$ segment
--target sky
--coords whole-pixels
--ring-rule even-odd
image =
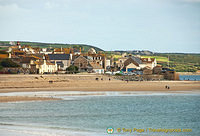
[[[196,53],[200,53],[200,0],[0,0],[0,41],[32,41],[37,42],[60,43],[83,44],[87,44],[95,46],[105,50],[149,50],[155,52],[165,52]]]

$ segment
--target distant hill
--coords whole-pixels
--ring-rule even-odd
[[[61,48],[70,48],[68,47],[75,48],[80,48],[85,51],[87,51],[91,48],[93,48],[97,51],[103,51],[103,50],[97,47],[91,45],[81,44],[70,44],[54,43],[47,43],[35,42],[23,41],[19,41],[21,45],[29,45],[35,47],[45,48],[50,47],[59,48],[63,47]],[[10,44],[13,44],[9,41],[0,41],[0,46],[13,46]],[[15,44],[18,41],[14,41]]]
[[[145,50],[132,50],[128,51],[120,50],[115,50],[115,52],[118,52],[122,54],[122,53],[126,53],[136,55],[152,55],[155,54],[151,51]]]

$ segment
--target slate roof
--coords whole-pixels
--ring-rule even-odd
[[[136,63],[141,64],[142,64],[142,62],[140,58],[132,56],[131,59],[135,61]]]
[[[49,58],[49,60],[69,60],[70,59],[70,55],[68,54],[48,54]]]
[[[38,60],[36,58],[32,57],[23,57],[21,61],[21,63],[30,63],[31,60]]]

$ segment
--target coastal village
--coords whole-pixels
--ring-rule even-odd
[[[174,70],[168,68],[164,68],[160,65],[157,64],[156,58],[142,58],[138,55],[135,56],[127,53],[123,53],[121,57],[115,60],[111,57],[107,57],[105,53],[101,51],[97,52],[94,48],[90,48],[87,52],[82,52],[81,47],[80,49],[74,48],[46,48],[32,47],[28,45],[21,45],[20,42],[13,43],[6,52],[8,54],[0,54],[0,60],[8,58],[18,65],[20,67],[5,67],[1,70],[1,74],[9,73],[24,74],[57,74],[80,73],[102,74],[113,75],[122,75],[117,77],[118,79],[123,80],[166,80],[179,80],[178,76]]]

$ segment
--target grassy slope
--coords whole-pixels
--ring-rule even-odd
[[[83,51],[86,51],[91,48],[93,48],[97,51],[103,51],[103,50],[97,47],[89,45],[83,44],[69,44],[53,43],[45,43],[35,42],[19,41],[21,45],[29,45],[35,47],[45,48],[50,47],[59,48],[63,47],[61,48],[67,48],[71,47],[76,48],[81,48],[85,50]],[[0,41],[0,46],[10,46],[9,43],[9,41]]]
[[[140,56],[143,58],[157,58],[155,59],[159,62],[168,62],[168,58],[167,57],[157,56]]]
[[[200,54],[189,54],[173,53],[174,54],[158,53],[151,56],[140,56],[143,58],[156,58],[157,62],[164,67],[168,67],[168,55],[169,57],[169,66],[171,69],[175,69],[178,72],[197,72],[195,71],[200,70]],[[116,60],[122,56],[120,55],[113,55],[114,60]],[[107,56],[109,56],[108,54]]]
[[[189,54],[173,53],[169,54],[165,53],[156,53],[158,54],[154,54],[154,56],[141,56],[143,57],[147,57],[156,58],[159,64],[160,64],[165,67],[167,66],[168,58],[169,55],[169,67],[176,70],[176,71],[181,72],[197,72],[195,71],[200,70],[200,54]]]

